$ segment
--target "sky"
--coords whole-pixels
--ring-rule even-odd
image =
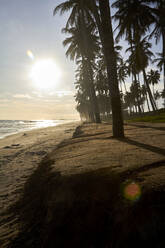
[[[65,37],[61,32],[61,29],[65,26],[66,18],[65,16],[60,17],[59,15],[53,16],[53,8],[62,1],[54,0],[0,0],[0,38],[0,110],[0,119],[52,119],[65,118],[67,119],[78,118],[78,115],[75,109],[74,92],[74,63],[65,58],[65,50],[62,43]],[[61,76],[55,80],[53,87],[49,87],[43,89],[38,86],[31,76],[34,65],[37,61],[45,60],[52,59],[58,68],[59,68]],[[32,60],[27,54],[28,49],[33,53],[34,59]]]
[[[53,16],[53,9],[63,0],[0,0],[0,75],[0,119],[50,119],[61,119],[59,118],[74,119],[79,117],[75,109],[76,105],[74,99],[75,90],[74,87],[74,72],[75,68],[74,63],[65,57],[65,49],[61,43],[65,38],[65,34],[61,34],[61,30],[65,25],[67,19],[67,15],[59,16],[60,15]],[[54,78],[54,84],[45,83],[43,78],[47,76],[51,77],[52,70],[48,70],[47,74],[43,74],[42,66],[40,66],[37,73],[36,64],[41,62],[45,63],[45,61],[53,61],[56,65],[55,75],[52,75],[52,81]],[[154,51],[160,52],[161,48],[154,45]],[[36,82],[36,77],[38,77],[41,83]],[[26,55],[29,50],[32,56]],[[127,45],[122,41],[122,46]],[[131,85],[128,79],[128,87]],[[56,74],[61,74],[57,78]]]

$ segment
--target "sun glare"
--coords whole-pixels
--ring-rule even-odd
[[[50,89],[56,86],[58,83],[61,75],[60,70],[52,59],[46,59],[44,60],[39,60],[35,62],[32,68],[30,76],[34,82],[38,89]]]

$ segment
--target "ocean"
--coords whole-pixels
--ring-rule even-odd
[[[75,121],[76,120],[66,120],[60,119],[62,120],[30,120],[32,121],[24,120],[0,120],[0,139],[1,139],[7,136],[21,132],[28,131],[33,129],[44,128],[54,126],[56,126],[60,124],[63,124]]]

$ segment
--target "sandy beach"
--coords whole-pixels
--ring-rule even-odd
[[[10,228],[17,223],[17,217],[10,219],[9,215],[3,213],[17,201],[23,191],[24,184],[29,177],[35,170],[38,166],[43,157],[49,153],[55,148],[58,143],[65,139],[72,137],[73,132],[78,124],[78,122],[74,123],[70,123],[41,129],[38,129],[9,136],[3,139],[0,139],[0,247],[4,245],[4,240],[10,240],[10,236],[14,236],[13,232],[14,228]]]
[[[2,211],[12,206],[9,212],[1,211],[1,240],[0,247],[7,248],[32,248],[75,247],[84,248],[127,247],[131,248],[135,238],[134,248],[140,247],[142,243],[147,247],[164,247],[164,227],[165,219],[164,215],[165,199],[165,173],[164,169],[165,163],[165,123],[160,124],[144,123],[125,124],[125,131],[126,137],[122,139],[113,139],[112,134],[112,127],[109,123],[97,124],[85,124],[78,126],[78,122],[52,128],[37,130],[23,134],[14,135],[1,141],[1,156],[3,163],[1,170],[6,176],[7,180],[1,182],[3,190],[1,194]]]

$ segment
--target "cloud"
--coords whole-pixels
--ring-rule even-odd
[[[63,90],[61,91],[57,91],[51,92],[50,91],[49,96],[56,96],[60,97],[67,96],[74,96],[75,93],[72,91],[67,90]]]
[[[75,109],[75,105],[74,101],[72,102],[50,102],[40,101],[36,103],[30,102],[27,105],[26,99],[24,103],[24,101],[20,104],[19,100],[15,100],[10,103],[7,103],[2,105],[0,119],[17,119],[21,120],[26,119],[30,120],[41,119],[62,119],[60,118],[69,119],[78,119],[78,114],[76,110]],[[1,107],[1,102],[0,105]]]
[[[37,94],[37,92],[25,93],[18,92],[13,94],[7,92],[0,95],[0,106],[1,110],[0,119],[56,119],[62,119],[60,118],[71,119],[78,118],[78,114],[75,108],[76,104],[73,96],[74,92],[70,91],[57,91],[50,95],[46,94],[42,94],[42,97]]]
[[[32,97],[30,95],[26,94],[17,94],[13,95],[14,98],[23,99],[32,99]]]

